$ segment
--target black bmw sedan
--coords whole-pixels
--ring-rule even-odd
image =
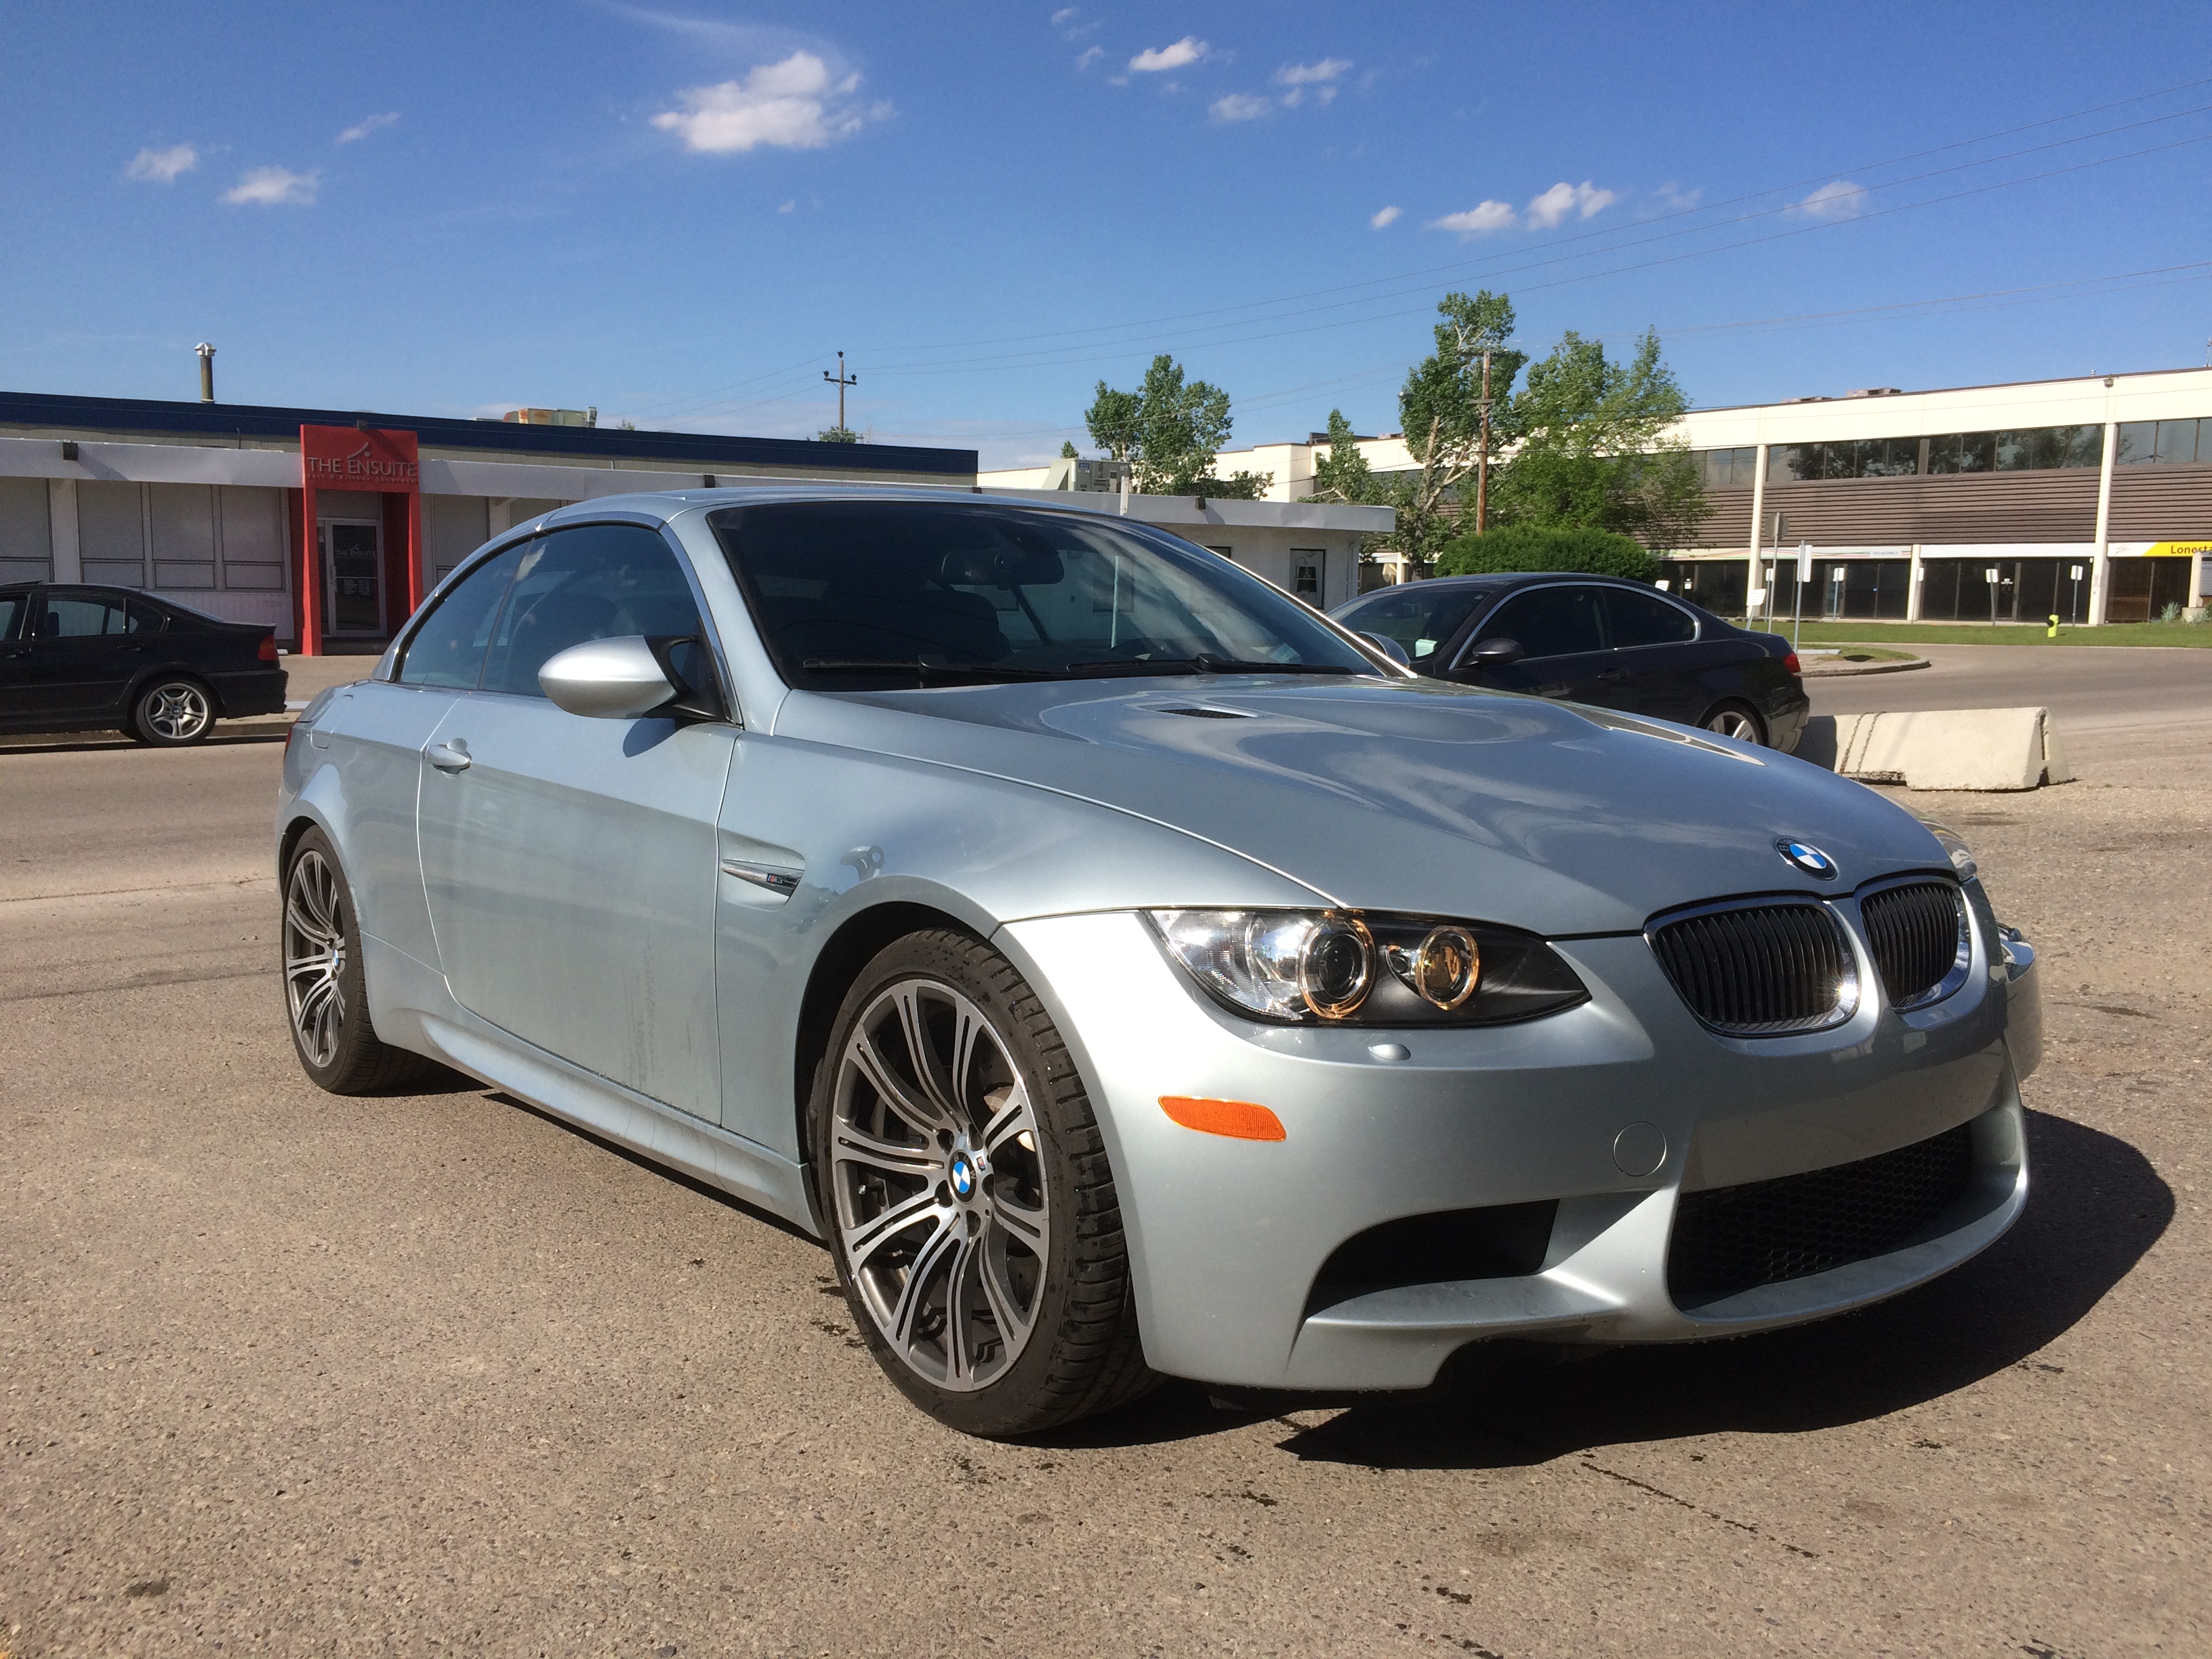
[[[264,626],[225,622],[132,590],[39,583],[0,586],[0,732],[60,732],[116,729],[151,745],[176,746],[204,739],[216,720],[283,712],[288,677],[278,663],[273,631]]]
[[[1671,720],[1789,751],[1795,748],[1810,710],[1796,655],[1782,635],[1740,629],[1688,603],[1632,580],[1561,573],[1520,573],[1434,579],[1375,590],[1335,610],[1332,617],[1347,629],[1395,644],[1413,670],[1433,677],[1496,690],[1527,692]]]

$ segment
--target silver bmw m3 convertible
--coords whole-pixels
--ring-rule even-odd
[[[1619,713],[1425,680],[1225,559],[1121,517],[940,492],[781,489],[614,498],[561,510],[488,544],[440,586],[366,681],[318,696],[289,744],[276,828],[286,1006],[308,1076],[340,1094],[392,1088],[440,1061],[819,1233],[882,1368],[926,1412],[979,1435],[1030,1432],[1111,1407],[1164,1374],[1232,1389],[1337,1391],[1420,1388],[1458,1348],[1500,1337],[1578,1346],[1733,1336],[1851,1310],[1945,1273],[2003,1233],[2027,1193],[2019,1086],[2042,1046],[2032,950],[1993,915],[1966,846],[1865,788],[1769,750]]]

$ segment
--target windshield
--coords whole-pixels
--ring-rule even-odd
[[[1115,675],[1216,672],[1372,674],[1377,667],[1300,602],[1209,552],[1155,531],[1076,514],[957,502],[834,501],[730,507],[708,516],[783,679],[798,689],[836,690]]]
[[[1418,581],[1373,592],[1338,610],[1334,618],[1345,628],[1389,638],[1403,647],[1413,666],[1421,667],[1454,636],[1476,606],[1490,599],[1496,590],[1486,586],[1455,586]]]

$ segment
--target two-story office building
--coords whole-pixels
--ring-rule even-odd
[[[1899,620],[2140,622],[2203,604],[2206,552],[2212,550],[2212,368],[1917,392],[1877,387],[1838,398],[1692,411],[1679,428],[1700,464],[1712,513],[1691,547],[1670,562],[1669,580],[1705,606],[1726,614]],[[1810,544],[1809,585],[1796,592],[1796,550]]]

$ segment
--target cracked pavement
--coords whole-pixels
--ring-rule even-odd
[[[2021,796],[1926,797],[1972,839],[2000,910],[2041,947],[2051,1049],[2028,1086],[2034,1196],[2012,1235],[1950,1278],[1861,1316],[1775,1336],[1464,1375],[1429,1395],[1342,1409],[1227,1412],[1182,1385],[1081,1430],[1017,1446],[963,1440],[906,1407],[859,1346],[818,1246],[471,1084],[428,1095],[341,1101],[301,1078],[279,1015],[266,825],[282,746],[243,741],[182,753],[90,748],[0,755],[0,1136],[8,1187],[0,1215],[0,1647],[13,1659],[172,1653],[805,1654],[2185,1654],[2209,1647],[2205,1088],[2212,771],[2082,755],[2083,782]]]

